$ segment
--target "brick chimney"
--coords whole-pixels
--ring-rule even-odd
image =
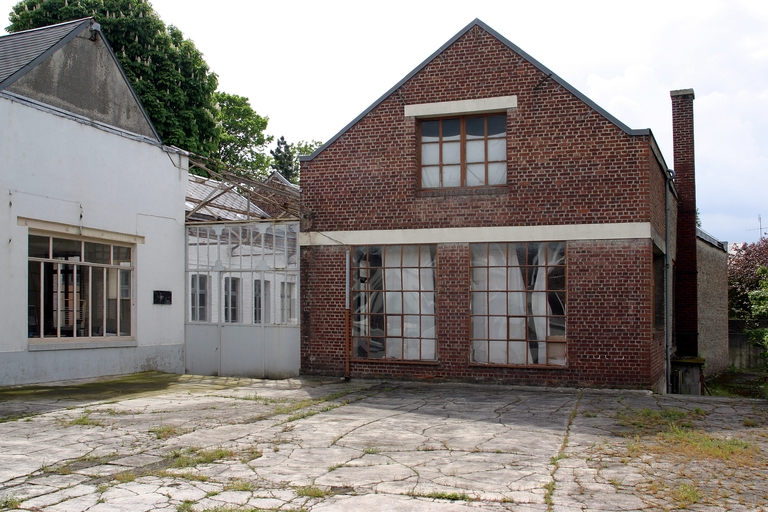
[[[673,122],[673,148],[674,170],[676,174],[675,182],[679,197],[677,228],[677,255],[675,265],[675,332],[676,358],[697,357],[698,351],[697,259],[696,239],[697,241],[694,142],[694,128],[693,109],[694,93],[693,89],[671,90]]]

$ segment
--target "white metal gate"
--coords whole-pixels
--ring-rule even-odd
[[[187,313],[185,332],[185,372],[195,374],[277,379],[298,376],[300,365],[299,286],[299,221],[266,221],[195,223],[187,225],[186,299]]]

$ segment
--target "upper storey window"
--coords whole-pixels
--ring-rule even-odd
[[[506,114],[492,114],[491,115],[455,117],[440,119],[426,119],[421,121],[420,128],[421,188],[432,188],[482,187],[506,184],[507,173],[506,142]]]

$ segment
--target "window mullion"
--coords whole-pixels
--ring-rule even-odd
[[[467,187],[466,174],[466,118],[462,117],[460,120],[460,173],[461,187]]]

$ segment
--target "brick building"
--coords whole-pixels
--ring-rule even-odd
[[[426,379],[446,379],[552,385],[665,389],[668,350],[674,352],[670,271],[675,263],[679,194],[650,129],[632,130],[485,24],[474,20],[318,150],[302,161],[303,205],[312,215],[302,228],[301,320],[302,324],[301,366],[303,374]],[[695,197],[693,207],[680,205],[681,224],[693,222],[684,251],[695,253]],[[675,116],[692,116],[693,93],[673,92]],[[693,186],[692,161],[679,170],[677,180]],[[695,351],[695,337],[686,331],[683,356]]]

